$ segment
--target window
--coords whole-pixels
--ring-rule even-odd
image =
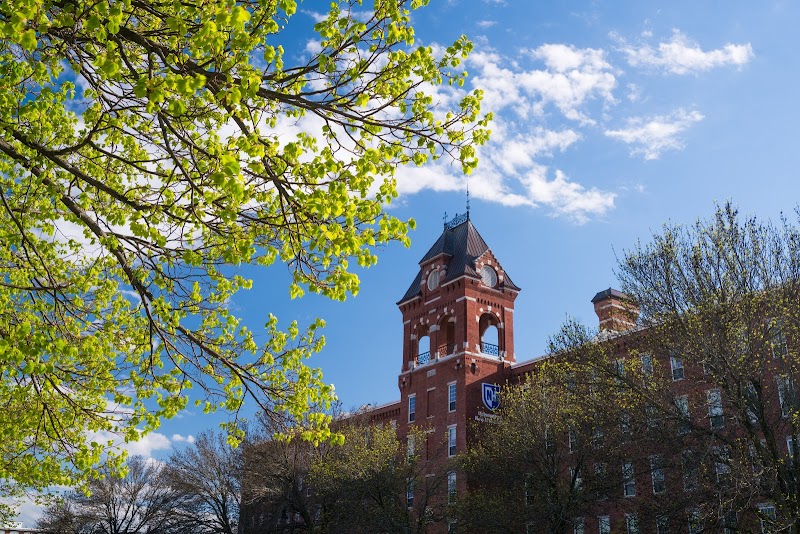
[[[703,530],[703,526],[700,511],[698,510],[693,510],[689,513],[688,520],[688,528],[689,534],[700,534]]]
[[[670,356],[670,362],[672,373],[672,381],[678,381],[684,379],[684,372],[683,361],[680,356]]]
[[[531,474],[526,474],[524,482],[524,493],[525,505],[530,505],[533,501],[533,494],[532,485],[533,483]]]
[[[457,448],[456,439],[456,426],[449,426],[448,429],[448,456],[452,457],[456,455]]]
[[[625,519],[627,534],[638,534],[639,530],[638,529],[638,520],[636,515],[632,513],[627,513],[629,514],[625,514]]]
[[[683,482],[684,490],[687,491],[693,491],[697,489],[698,485],[698,474],[699,464],[697,456],[693,451],[687,450],[682,453]]]
[[[454,412],[456,409],[456,383],[449,383],[448,386],[448,412]]]
[[[449,520],[447,526],[447,534],[456,534],[456,521],[454,520]]]
[[[729,511],[724,514],[723,521],[723,534],[736,534],[740,531],[738,525],[737,515],[735,511]]]
[[[568,394],[571,395],[575,393],[576,387],[576,378],[574,372],[568,372],[567,377],[566,386]]]
[[[658,455],[650,456],[650,461],[651,475],[654,494],[659,494],[665,492],[665,484],[664,465],[662,456]]]
[[[598,499],[605,499],[608,497],[607,492],[606,477],[607,479],[607,464],[603,463],[595,463],[594,468],[596,488]]]
[[[527,523],[526,524],[525,529],[526,534],[535,534],[536,530],[535,528],[535,524],[531,522]]]
[[[613,367],[614,375],[618,378],[624,378],[626,373],[624,363],[624,359],[616,359],[613,363]]]
[[[721,429],[724,425],[724,420],[722,400],[720,391],[716,389],[706,391],[708,411],[711,429]]]
[[[656,516],[656,534],[670,534],[669,529],[669,521],[667,516]]]
[[[610,534],[611,530],[610,525],[610,516],[598,516],[598,534]]]
[[[712,454],[713,458],[717,484],[722,485],[727,485],[730,481],[730,474],[731,470],[729,452],[726,447],[712,447]]]
[[[677,432],[681,435],[687,434],[691,429],[691,423],[690,419],[688,395],[676,397],[675,402],[678,419]]]
[[[651,405],[647,405],[645,408],[647,422],[648,428],[654,429],[659,427],[661,420],[657,406]]]
[[[569,451],[573,453],[577,445],[577,435],[576,430],[571,426],[568,430],[568,441]]]
[[[456,472],[450,471],[447,476],[448,502],[448,504],[454,504],[456,501],[457,493],[456,476]]]
[[[793,440],[793,436],[787,436],[786,440],[787,448],[788,462],[789,460],[790,465],[794,463],[795,454]]]
[[[414,482],[412,478],[407,479],[406,498],[407,507],[409,508],[413,507],[414,501]]]
[[[598,449],[602,447],[604,443],[604,432],[601,427],[597,427],[594,431],[592,441],[592,445],[594,449]]]
[[[781,322],[779,321],[774,321],[770,328],[770,345],[773,359],[781,359],[787,356],[788,353],[786,341]]]
[[[794,397],[793,384],[790,376],[788,375],[777,376],[777,382],[779,401],[781,409],[781,413],[783,417],[788,417],[790,413],[792,406],[794,403]]]
[[[544,440],[545,450],[548,455],[555,453],[555,442],[552,437],[552,432],[547,424],[544,431]]]
[[[627,462],[622,464],[623,488],[623,493],[625,497],[632,497],[636,495],[635,478],[634,468],[633,463]]]
[[[582,474],[579,467],[570,467],[570,478],[572,482],[573,486],[572,486],[574,490],[579,490],[582,486]]]
[[[642,374],[646,377],[652,376],[653,372],[653,365],[652,356],[649,354],[643,354],[641,357]]]
[[[580,517],[573,520],[573,534],[585,534],[585,529],[584,518]]]
[[[773,532],[773,526],[776,520],[776,510],[773,504],[762,504],[758,506],[760,523],[762,534],[765,534]]]
[[[631,420],[630,413],[623,411],[620,416],[620,430],[624,437],[629,437],[631,432]]]
[[[416,405],[416,396],[411,394],[408,398],[408,420],[410,423],[415,421]]]
[[[407,437],[407,458],[410,462],[412,460],[415,454],[415,441],[414,436],[411,435]]]
[[[757,389],[755,383],[749,381],[745,393],[745,408],[748,419],[753,424],[757,423],[760,410],[760,403]]]

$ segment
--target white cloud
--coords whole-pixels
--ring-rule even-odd
[[[640,100],[641,96],[641,91],[637,84],[633,83],[627,84],[628,92],[626,96],[630,102],[636,102]]]
[[[20,526],[27,527],[32,527],[41,516],[46,506],[46,505],[37,503],[31,499],[24,499],[17,504],[17,513],[16,520]]]
[[[731,65],[739,67],[747,63],[755,56],[750,43],[742,44],[727,44],[718,49],[704,51],[696,41],[692,40],[680,31],[675,29],[669,41],[659,43],[657,48],[645,43],[637,47],[629,43],[623,38],[612,32],[611,37],[618,41],[621,50],[627,57],[628,63],[634,67],[647,67],[659,69],[672,74],[680,74],[695,73],[710,70],[717,67]]]
[[[586,124],[594,123],[582,108],[590,100],[599,99],[607,104],[614,103],[613,89],[617,86],[613,67],[605,60],[605,51],[591,48],[580,49],[573,46],[561,44],[546,44],[534,49],[521,51],[526,58],[543,63],[545,68],[528,70],[520,69],[511,70],[503,65],[508,61],[491,52],[477,53],[470,57],[469,63],[477,67],[477,73],[472,82],[474,86],[485,90],[485,106],[492,111],[500,111],[505,108],[512,108],[521,118],[531,114],[542,116],[549,105],[555,106],[566,118]]]
[[[312,18],[316,24],[325,21],[328,17],[328,13],[316,12],[311,10],[301,9],[300,13],[304,14]]]
[[[172,447],[172,443],[167,436],[158,432],[151,432],[143,436],[137,442],[125,442],[123,438],[119,435],[108,431],[89,433],[88,441],[106,442],[111,441],[115,449],[127,451],[129,455],[138,455],[146,457],[150,457],[153,451],[160,450],[167,450]]]
[[[580,224],[588,222],[590,215],[600,216],[613,209],[616,194],[600,190],[594,187],[588,189],[580,184],[569,180],[561,170],[556,170],[554,179],[548,179],[547,167],[538,165],[531,168],[521,180],[528,190],[528,196],[536,205],[543,204],[551,208],[553,215],[566,216]]]
[[[702,121],[704,117],[699,111],[689,111],[679,108],[669,115],[655,116],[647,118],[640,117],[628,119],[626,128],[615,130],[605,130],[605,135],[633,146],[630,155],[641,155],[647,160],[658,159],[664,150],[680,150],[685,146],[678,136],[695,123]]]
[[[477,22],[477,26],[481,28],[489,28],[496,25],[498,21],[492,20],[481,20]]]
[[[172,442],[177,443],[185,443],[192,444],[196,441],[193,435],[182,436],[181,434],[173,434],[172,438]]]
[[[528,132],[521,132],[507,124],[499,124],[489,144],[479,150],[480,166],[468,179],[471,197],[510,207],[524,206],[549,210],[550,215],[565,217],[579,224],[585,223],[593,216],[601,216],[613,209],[616,194],[594,188],[588,188],[570,179],[560,170],[555,170],[552,177],[548,177],[549,170],[547,166],[538,163],[538,159],[550,156],[556,151],[563,151],[580,140],[580,135],[572,130],[552,131],[541,128],[535,128]],[[403,169],[398,175],[398,191],[402,194],[412,194],[424,189],[439,191],[464,191],[467,181],[454,166],[438,162],[424,167]]]

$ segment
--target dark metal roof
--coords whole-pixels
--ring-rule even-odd
[[[420,265],[440,255],[445,254],[447,263],[446,278],[440,282],[445,283],[465,275],[480,278],[480,274],[475,269],[475,260],[490,249],[469,219],[462,223],[451,227],[446,227],[442,234],[420,261]],[[422,280],[422,272],[421,269],[399,303],[403,302],[419,294]],[[513,283],[507,273],[504,273],[504,281],[500,284],[499,288],[508,288],[519,291],[520,288]]]
[[[629,300],[629,296],[622,292],[611,288],[607,288],[609,289],[598,292],[592,299],[591,302],[594,303],[612,297],[616,298],[620,300]]]

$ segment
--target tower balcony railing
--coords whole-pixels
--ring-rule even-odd
[[[429,363],[432,358],[439,359],[455,353],[456,344],[448,344],[439,346],[435,351],[426,351],[418,354],[417,359],[417,365],[423,365]]]
[[[437,357],[442,358],[451,354],[454,354],[455,350],[455,344],[446,344],[438,347],[437,352]]]
[[[495,356],[499,356],[499,346],[491,343],[481,342],[481,352],[488,355]]]

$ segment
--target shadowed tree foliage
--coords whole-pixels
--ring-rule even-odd
[[[386,532],[400,534],[408,533],[425,534],[432,523],[440,523],[448,518],[448,493],[447,480],[449,469],[446,444],[443,438],[439,440],[419,429],[410,433],[407,444],[398,440],[396,428],[392,425],[375,425],[357,415],[342,422],[340,430],[346,438],[342,446],[324,446],[312,462],[309,478],[318,503],[320,532],[333,534]]]
[[[296,323],[282,326],[269,314],[263,344],[231,313],[227,304],[237,291],[253,285],[230,267],[282,265],[289,272],[292,298],[310,290],[338,300],[358,291],[358,279],[349,266],[375,264],[374,247],[393,240],[408,244],[407,231],[414,221],[400,221],[383,210],[397,194],[394,173],[399,166],[450,156],[467,172],[476,166],[474,146],[487,140],[487,118],[480,115],[481,94],[459,90],[467,74],[457,69],[473,46],[464,36],[442,48],[415,46],[410,12],[426,3],[422,0],[376,0],[370,7],[346,0],[330,4],[327,16],[312,27],[317,48],[292,65],[288,60],[301,55],[280,46],[296,8],[296,1],[216,0],[202,2],[7,0],[0,4],[0,229],[0,303],[0,405],[8,416],[0,419],[0,477],[27,489],[86,482],[101,464],[119,468],[125,460],[113,454],[106,440],[86,440],[87,432],[111,431],[132,442],[187,406],[189,387],[205,410],[226,409],[235,415],[247,396],[271,417],[303,421],[304,439],[328,439],[328,416],[310,409],[333,400],[333,392],[303,360],[322,346],[318,320],[304,330]],[[452,110],[435,107],[432,92],[452,91]]]
[[[647,330],[638,349],[659,359],[665,369],[660,392],[652,392],[651,401],[664,413],[683,405],[688,456],[676,472],[691,473],[689,484],[697,502],[693,509],[704,526],[759,530],[760,524],[772,531],[797,532],[800,524],[800,495],[798,491],[798,404],[794,385],[798,378],[797,346],[800,323],[800,227],[785,216],[776,223],[741,216],[731,203],[718,207],[713,217],[690,226],[667,225],[646,244],[641,243],[625,253],[617,270],[624,290],[642,308],[641,323]],[[693,384],[692,388],[682,389],[682,381]]]
[[[345,438],[341,444],[322,444],[318,447],[296,440],[261,439],[246,443],[244,451],[243,511],[241,521],[242,534],[310,532],[331,533],[424,533],[432,523],[440,523],[448,517],[448,472],[445,443],[427,439],[423,432],[413,433],[413,445],[399,442],[394,426],[372,424],[363,414],[336,418],[335,429]]]

